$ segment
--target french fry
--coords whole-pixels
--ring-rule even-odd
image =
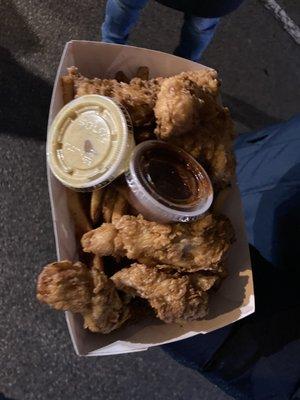
[[[64,104],[66,104],[72,100],[74,99],[74,89],[73,78],[70,76],[63,76],[61,79],[62,86],[63,92],[63,98]]]
[[[118,221],[123,215],[125,215],[128,208],[128,204],[124,196],[119,192],[117,192],[117,194],[113,210],[111,218],[111,222],[114,223]]]
[[[84,213],[84,208],[81,193],[74,191],[70,189],[66,189],[67,191],[67,203],[69,211],[74,222],[75,231],[77,239],[81,239],[82,235],[92,229],[90,222],[85,212]]]
[[[93,225],[94,225],[98,224],[102,214],[102,209],[101,207],[104,193],[104,189],[98,189],[93,191],[91,195],[90,210],[90,217]]]
[[[137,69],[136,76],[137,77],[143,80],[148,80],[149,78],[149,68],[145,66],[141,66]]]
[[[103,271],[104,269],[104,263],[102,257],[98,256],[99,255],[94,255],[93,261],[92,268],[96,269],[100,271]]]
[[[129,79],[128,78],[123,71],[118,71],[115,75],[115,79],[119,82],[129,83]]]
[[[104,195],[102,206],[103,217],[104,221],[108,223],[111,222],[112,215],[116,199],[116,195],[117,193],[114,187],[108,187],[105,192]]]

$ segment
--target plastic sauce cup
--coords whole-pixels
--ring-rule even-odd
[[[126,180],[129,187],[128,197],[135,209],[144,215],[146,219],[162,222],[188,222],[199,218],[211,206],[213,198],[213,190],[211,182],[207,174],[204,169],[195,159],[182,149],[161,141],[145,141],[137,146],[132,154],[128,170],[125,174]]]
[[[87,191],[106,186],[125,171],[128,167],[130,156],[135,146],[131,121],[127,110],[110,98],[98,95],[87,95],[76,99],[64,106],[55,118],[49,130],[47,142],[47,159],[52,172],[59,181],[64,185],[75,190]]]

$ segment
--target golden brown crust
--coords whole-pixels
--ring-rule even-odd
[[[157,96],[157,100],[154,109],[157,127],[156,127],[155,132],[158,138],[165,140],[172,136],[178,136],[194,129],[199,122],[199,116],[202,100],[196,95],[197,89],[195,84],[188,79],[181,78],[180,76],[176,76],[165,79],[161,85],[160,90]]]
[[[112,278],[117,288],[132,296],[136,295],[148,300],[148,301],[155,311],[157,316],[162,320],[167,323],[199,320],[205,317],[207,313],[208,295],[193,283],[189,276],[177,276],[157,270],[156,268],[137,263],[125,268],[115,274]]]
[[[79,238],[85,233],[91,230],[92,228],[91,224],[87,215],[85,211],[84,202],[82,193],[66,188],[67,199],[67,203],[70,214],[74,223],[76,237]]]
[[[119,192],[117,192],[113,210],[111,218],[111,222],[114,224],[124,215],[125,215],[128,209],[128,205],[127,201],[123,195]]]
[[[90,271],[82,262],[73,263],[69,261],[63,261],[50,264],[45,267],[38,277],[37,290],[37,299],[56,309],[80,313],[84,319],[84,326],[93,332],[108,333],[118,328],[128,319],[130,315],[129,308],[122,301],[113,283],[98,267],[94,267]]]
[[[44,267],[38,278],[37,287],[37,297],[39,301],[46,303],[52,307],[59,310],[68,310],[77,313],[83,313],[88,309],[91,298],[92,282],[88,268],[83,264],[79,262],[73,264],[69,261],[64,261],[51,263]]]
[[[215,97],[219,95],[220,82],[217,71],[210,69],[205,68],[200,70],[184,72],[179,75],[182,77],[188,79],[192,81],[201,89],[208,93],[209,93]]]
[[[100,221],[102,216],[102,202],[104,194],[104,189],[98,189],[93,191],[91,195],[90,210],[90,216],[93,226],[97,225]]]
[[[63,96],[63,100],[64,104],[67,104],[69,102],[74,99],[74,81],[72,77],[73,76],[63,76],[61,79],[62,88]]]
[[[149,78],[149,68],[146,66],[141,66],[137,69],[136,76],[136,77],[141,79],[145,81],[147,81]]]
[[[118,82],[122,82],[129,83],[129,79],[128,78],[124,72],[120,70],[121,71],[119,71],[115,74],[115,78]]]
[[[128,303],[133,295],[147,300],[159,318],[166,322],[192,321],[203,318],[207,312],[208,292],[215,290],[227,275],[224,262],[234,235],[230,221],[219,213],[218,199],[214,204],[213,213],[208,213],[196,222],[183,224],[161,224],[145,220],[142,216],[125,215],[136,212],[128,207],[126,191],[111,185],[103,190],[93,192],[90,197],[68,190],[68,202],[71,215],[75,225],[76,237],[82,237],[81,242],[86,255],[92,259],[87,262],[91,269],[80,263],[61,262],[48,265],[41,274],[38,281],[38,298],[55,308],[79,313],[84,317],[84,326],[94,332],[107,333],[119,327],[130,315]],[[186,150],[201,162],[207,171],[214,185],[215,193],[229,185],[235,170],[235,161],[232,149],[234,134],[232,121],[228,110],[220,105],[218,101],[220,83],[216,71],[209,69],[181,73],[173,77],[149,79],[148,67],[140,67],[135,78],[129,80],[121,70],[117,73],[114,79],[90,79],[81,75],[75,67],[71,67],[62,79],[64,101],[87,94],[98,94],[112,97],[127,109],[133,122],[137,142],[157,138],[169,141]],[[105,268],[102,256],[112,256],[118,259],[125,257],[140,262],[118,272],[110,280],[104,273]],[[91,231],[91,224],[97,226],[103,219],[104,223],[98,228]],[[84,202],[89,199],[89,209],[85,210]],[[115,285],[124,292],[120,297]],[[117,263],[111,271],[118,270]]]
[[[106,277],[104,273],[95,269],[92,269],[91,273],[93,281],[93,290],[90,309],[83,313],[84,321],[84,327],[93,332],[99,332],[105,334],[119,328],[130,316],[130,311],[126,304],[123,303],[112,280]]]
[[[204,121],[198,128],[180,137],[170,139],[172,143],[184,149],[201,162],[207,171],[217,191],[229,185],[234,175],[236,163],[233,151],[233,140],[235,136],[234,127],[228,108],[219,107],[217,116],[212,119]]]
[[[103,200],[102,207],[103,218],[104,222],[111,222],[111,220],[116,199],[117,195],[117,192],[114,187],[110,186],[105,189]]]
[[[180,271],[216,270],[219,264],[225,257],[233,240],[234,234],[232,226],[227,216],[208,214],[199,220],[190,224],[162,224],[145,220],[141,215],[137,217],[125,215],[114,224],[104,224],[100,227],[84,235],[81,242],[85,252],[92,252],[101,256],[109,255],[118,256],[125,256],[130,259],[135,259],[148,265],[167,264]]]

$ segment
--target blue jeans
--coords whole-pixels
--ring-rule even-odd
[[[136,24],[141,11],[149,0],[107,0],[105,19],[102,28],[102,41],[109,43],[125,44],[131,31]],[[184,23],[181,32],[180,43],[173,54],[195,61],[199,61],[204,51],[213,37],[220,18],[203,18],[188,14],[184,14]]]
[[[243,203],[252,264],[255,293],[256,310],[254,314],[236,323],[203,336],[199,335],[183,341],[163,346],[163,348],[177,360],[192,368],[199,370],[206,377],[236,399],[277,400],[300,399],[300,300],[299,296],[300,278],[299,260],[300,256],[300,114],[287,122],[269,127],[258,132],[244,134],[238,137],[235,148],[237,161],[237,175]]]

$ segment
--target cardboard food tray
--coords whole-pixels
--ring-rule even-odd
[[[69,312],[65,313],[69,330],[75,350],[78,355],[95,356],[126,353],[145,350],[151,347],[184,339],[199,334],[204,334],[228,325],[253,313],[255,308],[252,275],[251,267],[240,196],[237,186],[233,183],[233,187],[221,211],[230,218],[234,226],[237,240],[232,247],[227,263],[229,274],[217,292],[211,296],[209,310],[209,314],[205,320],[187,323],[183,326],[175,324],[166,324],[156,319],[149,318],[106,335],[92,333],[84,329],[82,318]],[[167,54],[151,50],[126,46],[85,41],[72,41],[67,43],[63,52],[54,85],[49,115],[49,126],[58,112],[63,106],[62,91],[60,77],[66,73],[66,68],[75,65],[83,75],[90,77],[102,77],[111,78],[119,70],[123,70],[129,77],[134,75],[138,66],[144,65],[150,68],[150,77],[175,75],[183,71],[207,68],[200,64]],[[48,180],[58,260],[68,259],[77,261],[74,230],[67,207],[65,188],[55,179],[48,167]]]

